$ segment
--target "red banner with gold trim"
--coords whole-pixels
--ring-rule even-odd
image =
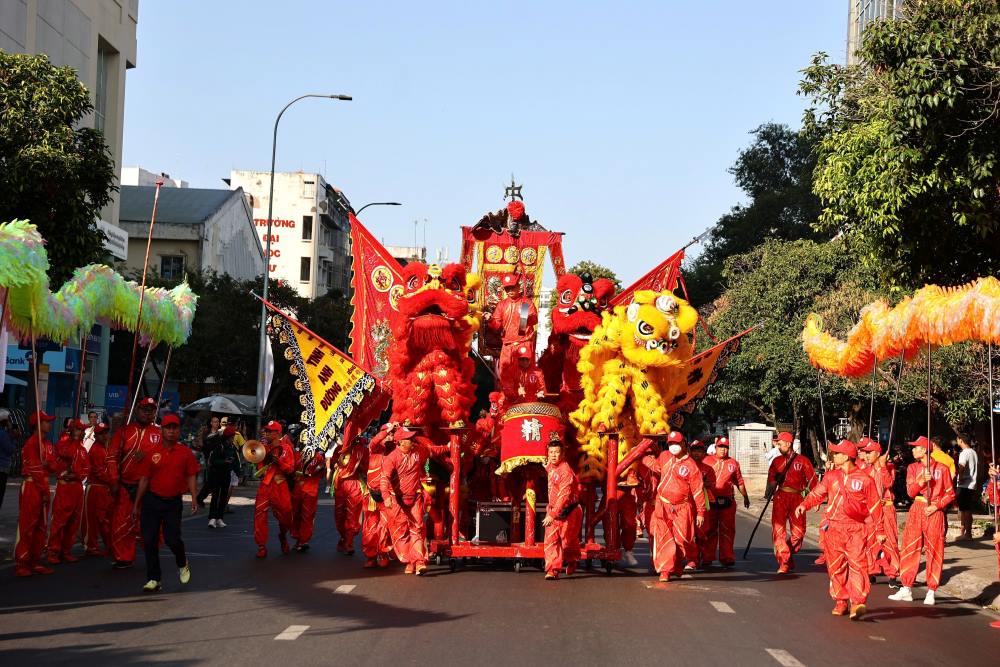
[[[752,327],[692,357],[684,366],[685,378],[667,405],[667,410],[671,417],[671,424],[678,428],[683,420],[683,414],[689,414],[693,412],[711,384],[715,382],[719,373],[738,349],[742,337],[751,332],[754,327]]]
[[[638,290],[673,291],[677,288],[682,263],[685,255],[683,249],[673,254],[634,283],[612,298],[611,305],[626,305],[631,302],[633,294]]]
[[[387,353],[391,338],[389,319],[403,290],[400,265],[352,213],[350,217],[352,251],[351,304],[353,311],[349,351],[355,362],[378,378],[384,377],[388,370],[388,360]]]

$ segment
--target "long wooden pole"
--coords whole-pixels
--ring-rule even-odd
[[[901,377],[905,362],[904,353],[900,352],[899,367],[896,379],[892,413],[888,439],[886,446],[887,455],[891,450],[894,435],[894,431],[900,388]]]
[[[134,338],[128,377],[128,390],[126,398],[126,404],[130,403],[133,396],[133,384],[140,334],[140,329],[148,266],[151,249],[151,245],[160,191],[164,181],[159,178],[156,182],[156,187],[151,217],[148,230],[147,242],[141,280],[137,319],[134,331]]]
[[[159,409],[164,391],[172,355],[173,346],[169,346],[166,360],[157,399],[157,409]]]
[[[990,425],[990,433],[991,459],[995,468],[997,465],[996,454],[994,416],[993,370],[992,360],[993,354],[993,345],[991,340],[988,344],[988,414]],[[994,530],[1000,529],[1000,498],[995,497],[998,495],[995,491],[994,498],[996,501],[993,506]],[[993,483],[995,488],[998,480],[994,478]]]
[[[74,419],[78,417],[80,413],[80,401],[82,397],[82,393],[87,356],[87,337],[85,334],[81,339],[81,343],[80,347],[81,351],[80,366],[78,376],[78,380],[74,396],[73,413]]]
[[[870,408],[867,432],[867,435],[870,439],[873,431],[873,425],[874,405],[876,389],[878,358],[876,356],[873,363],[872,380],[872,384]]]
[[[36,407],[36,432],[38,437],[39,457],[44,466],[45,458],[44,448],[42,443],[41,422],[40,392],[39,388],[38,369],[39,361],[36,348],[36,336],[32,325],[30,329],[30,333],[32,348],[32,363],[34,379],[34,391]]]

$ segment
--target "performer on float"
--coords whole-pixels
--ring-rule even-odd
[[[366,440],[359,437],[348,443],[346,439],[334,454],[332,459],[333,471],[334,519],[340,538],[337,545],[337,551],[349,556],[354,554],[354,543],[356,535],[362,531],[361,518],[364,496],[361,478],[362,473],[366,473],[368,468]]]
[[[777,444],[780,455],[772,461],[768,471],[766,495],[773,498],[772,511],[772,540],[778,565],[777,573],[784,574],[795,568],[793,555],[801,549],[806,529],[806,518],[804,514],[795,514],[795,508],[802,502],[803,497],[815,481],[815,471],[809,459],[793,451],[792,446],[794,438],[790,432],[783,432],[778,435]]]
[[[656,457],[648,455],[642,459],[643,464],[660,477],[656,492],[656,505],[651,521],[653,544],[652,561],[661,582],[667,583],[671,576],[680,577],[686,564],[686,555],[693,553],[695,529],[703,526],[705,521],[704,492],[702,477],[697,466],[688,454],[685,440],[681,437],[672,439],[668,447],[669,456]]]
[[[743,506],[749,509],[750,503],[739,462],[729,457],[730,441],[725,437],[717,437],[715,441],[715,454],[705,457],[705,463],[712,467],[715,474],[714,502],[707,515],[707,537],[703,554],[704,565],[711,565],[717,554],[721,565],[728,568],[736,564],[734,551],[736,507],[734,486],[743,497]]]
[[[385,427],[396,448],[383,459],[381,486],[381,494],[390,519],[389,527],[394,549],[398,558],[406,564],[405,573],[422,576],[427,570],[427,554],[425,542],[424,497],[421,482],[424,476],[424,465],[430,457],[447,456],[450,447],[433,445],[428,439],[405,427],[392,422]]]
[[[392,543],[390,538],[388,519],[381,490],[383,460],[386,455],[386,449],[388,434],[388,429],[381,429],[372,439],[368,447],[366,479],[367,483],[362,525],[362,549],[366,559],[364,566],[366,568],[389,566]],[[392,444],[390,439],[387,444]]]
[[[104,423],[98,423],[92,430],[93,441],[88,452],[89,474],[84,500],[84,545],[86,555],[104,557],[110,553],[111,545],[111,514],[113,507],[113,500],[110,489],[111,479],[107,458],[110,435],[110,427]],[[98,536],[103,541],[104,549],[98,547]]]
[[[309,550],[311,537],[313,536],[315,518],[318,504],[319,488],[325,474],[325,453],[316,448],[300,445],[296,452],[296,461],[294,477],[295,481],[291,494],[292,512],[292,523],[290,533],[297,543],[293,546],[296,552],[303,553]]]
[[[55,565],[62,561],[75,563],[78,559],[70,553],[79,533],[80,523],[83,512],[83,479],[88,478],[89,468],[88,452],[83,445],[83,437],[85,426],[79,419],[72,419],[68,430],[55,445],[59,466],[56,490],[52,505],[49,540],[47,550],[49,563]]]
[[[866,522],[871,521],[876,528],[875,538],[880,544],[886,540],[883,532],[882,499],[870,474],[856,466],[858,452],[855,444],[847,439],[829,447],[836,468],[826,475],[794,510],[796,518],[805,519],[805,512],[825,502],[830,503],[820,530],[826,533],[825,544],[830,595],[836,602],[831,614],[843,617],[849,611],[851,620],[859,620],[865,612],[870,586],[867,563],[868,544]]]
[[[882,456],[881,445],[875,440],[863,437],[859,445],[864,443],[863,454],[859,454],[859,458],[865,457],[867,465],[864,469],[873,479],[883,505],[882,531],[887,539],[880,543],[873,539],[879,528],[871,521],[869,527],[869,573],[873,576],[883,573],[888,577],[890,588],[898,588],[899,565],[898,526],[892,489],[895,477],[895,466]]]
[[[924,601],[925,605],[935,605],[935,592],[940,583],[943,561],[945,526],[944,510],[955,500],[956,496],[951,476],[947,467],[931,458],[929,440],[921,435],[917,440],[908,443],[912,448],[915,462],[908,465],[906,479],[907,493],[914,501],[909,510],[903,534],[900,560],[901,588],[888,598],[897,601],[912,601],[912,589],[919,567],[921,550],[925,551],[927,591]]]
[[[497,366],[497,374],[503,384],[506,378],[517,375],[517,351],[522,345],[528,348],[533,359],[538,319],[537,309],[532,298],[523,295],[522,274],[503,274],[502,283],[505,296],[496,306],[492,313],[486,312],[483,317],[488,328],[498,332],[502,339],[502,347]]]
[[[291,440],[282,436],[283,428],[279,422],[272,420],[263,427],[262,436],[268,452],[264,460],[257,464],[256,476],[261,478],[255,501],[254,528],[254,537],[257,547],[256,558],[263,558],[267,557],[268,519],[268,511],[272,511],[278,523],[279,529],[279,537],[282,553],[287,554],[290,550],[286,535],[292,527],[291,495],[287,478],[295,472],[296,458]]]
[[[574,573],[580,556],[580,548],[579,539],[583,515],[579,500],[579,482],[575,473],[564,457],[563,444],[556,433],[552,433],[547,448],[547,459],[545,470],[548,477],[548,502],[546,515],[542,522],[544,529],[544,560],[545,580],[556,580],[564,567],[568,577]]]
[[[715,502],[714,489],[717,483],[714,469],[705,461],[706,455],[706,446],[700,439],[696,439],[691,442],[689,449],[691,458],[695,461],[702,476],[704,491],[703,497],[694,500],[705,507],[706,518]],[[685,569],[690,570],[702,569],[703,562],[708,550],[707,521],[700,526],[696,527],[695,534],[695,547],[692,553],[688,555],[688,561]]]
[[[58,472],[59,468],[55,448],[48,439],[54,417],[43,412],[36,411],[29,414],[28,422],[35,430],[22,447],[22,481],[19,500],[18,529],[14,553],[15,559],[15,576],[25,577],[40,574],[51,574],[54,570],[42,564],[41,559],[45,548],[47,529],[47,512],[50,498],[49,475]]]
[[[515,354],[517,362],[516,368],[510,368],[505,375],[501,373],[500,378],[504,396],[504,403],[508,406],[527,401],[541,400],[545,399],[545,386],[544,375],[535,362],[533,346],[522,344],[517,347]]]
[[[147,457],[158,451],[162,443],[162,432],[154,422],[157,407],[154,399],[148,397],[140,400],[136,406],[134,421],[122,427],[113,435],[107,459],[112,493],[115,502],[112,517],[112,551],[113,565],[117,570],[131,567],[136,555],[136,544],[139,537],[139,525],[132,512],[142,468]]]

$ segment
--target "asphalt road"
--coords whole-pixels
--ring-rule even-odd
[[[994,618],[946,598],[935,607],[889,602],[885,583],[877,584],[869,601],[870,612],[861,623],[832,616],[825,575],[813,562],[815,547],[803,551],[796,575],[776,577],[765,530],[760,531],[750,558],[731,571],[713,570],[665,586],[646,573],[646,543],[639,542],[640,568],[608,577],[600,570],[553,582],[544,581],[541,572],[530,567],[517,574],[507,565],[472,564],[451,574],[446,566],[432,568],[429,577],[404,576],[401,569],[363,570],[360,551],[351,559],[337,554],[330,501],[321,502],[312,552],[282,556],[273,533],[270,558],[256,561],[250,528],[251,507],[240,507],[223,530],[210,530],[204,514],[185,521],[184,535],[193,569],[193,581],[181,590],[171,556],[163,549],[164,592],[146,596],[139,591],[145,575],[141,556],[132,570],[112,571],[106,561],[93,559],[59,566],[55,575],[16,579],[9,564],[0,569],[0,662],[5,665],[195,665],[210,664],[277,665],[350,664],[617,665],[621,664],[754,665],[996,665],[1000,633],[987,625]],[[737,531],[742,540],[750,533],[751,523],[740,515]]]

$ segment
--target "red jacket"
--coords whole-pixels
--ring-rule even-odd
[[[386,446],[385,441],[389,432],[382,430],[374,436],[369,444],[368,451],[368,462],[366,478],[368,488],[376,490],[381,494],[381,484],[383,476],[383,472],[382,467],[385,456]]]
[[[659,501],[677,505],[687,502],[693,505],[698,516],[703,517],[706,510],[704,500],[704,485],[701,472],[691,457],[686,454],[679,458],[671,456],[663,463],[651,456],[644,457],[643,463],[652,470],[660,474],[660,481],[656,492]]]
[[[29,437],[22,447],[22,462],[21,473],[23,477],[37,483],[46,496],[49,492],[49,475],[58,471],[58,463],[54,446],[47,440],[43,440],[42,452],[39,451],[39,438],[37,432]]]
[[[88,478],[90,483],[104,484],[107,485],[111,483],[111,477],[107,459],[107,448],[102,444],[95,440],[88,453],[89,467],[89,471]]]
[[[920,479],[927,467],[921,462],[914,462],[908,466],[906,480],[907,492],[910,497],[916,499],[920,497],[942,510],[946,508],[955,500],[956,496],[949,468],[940,463],[932,461],[930,469],[933,478],[928,486]]]
[[[895,477],[895,466],[888,462],[885,466],[878,464],[873,466],[869,465],[864,469],[873,479],[880,498],[891,501],[893,500],[892,488]]]
[[[89,475],[89,459],[87,451],[83,446],[82,441],[72,439],[67,435],[63,435],[56,444],[57,460],[57,475],[61,480],[80,482]]]
[[[714,493],[716,497],[735,497],[735,487],[743,486],[744,482],[739,462],[730,457],[722,458],[716,455],[708,455],[703,462],[710,465],[715,473],[715,480]]]
[[[129,485],[137,485],[141,476],[141,462],[157,450],[162,442],[162,434],[159,426],[152,424],[143,427],[136,423],[132,423],[120,428],[111,441],[107,459],[111,478],[113,484],[120,482]]]
[[[815,470],[808,458],[794,452],[789,456],[780,456],[771,463],[768,473],[767,484],[774,484],[777,478],[786,468],[790,466],[780,486],[784,488],[789,488],[799,492],[804,491],[812,485],[815,480]]]
[[[487,324],[488,328],[499,332],[505,344],[524,341],[533,340],[535,335],[534,329],[538,322],[538,314],[533,299],[526,297],[518,297],[516,298],[506,298],[500,301],[495,308],[490,319]],[[527,328],[524,334],[519,333],[520,325],[520,308],[522,303],[528,303],[529,311],[527,322]]]
[[[333,462],[335,467],[334,478],[335,482],[356,479],[360,479],[360,472],[367,472],[367,462],[365,461],[368,451],[366,447],[360,443],[357,442],[348,448],[341,447],[334,454]]]
[[[429,457],[449,454],[450,448],[445,445],[439,446],[431,444],[426,438],[418,436],[414,441],[414,445],[409,453],[405,453],[398,447],[383,458],[380,486],[383,498],[395,497],[405,506],[413,503],[421,491],[421,481],[424,476],[424,465]]]
[[[561,520],[563,512],[571,505],[579,501],[579,485],[578,480],[570,465],[564,460],[554,467],[546,464],[545,468],[548,476],[548,500],[546,514],[556,520]]]
[[[296,460],[295,475],[296,479],[295,488],[313,496],[318,496],[320,480],[325,476],[325,463],[324,452],[317,450],[307,461],[304,457],[305,450],[296,452]]]
[[[284,480],[275,480],[279,475],[284,478],[294,473],[296,465],[296,455],[291,442],[286,435],[275,445],[269,446],[268,450],[271,455],[271,463],[262,462],[257,464],[257,470],[266,469],[261,481],[261,485],[271,484],[272,482]]]
[[[830,504],[823,515],[832,521],[850,521],[863,523],[871,518],[878,535],[883,535],[882,520],[882,500],[876,488],[875,482],[867,471],[857,468],[846,474],[840,469],[833,470],[826,474],[822,480],[818,482],[802,503],[806,510],[813,508],[826,501]]]

